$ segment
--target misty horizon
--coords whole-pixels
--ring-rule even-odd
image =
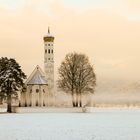
[[[47,32],[48,26],[50,26],[51,34],[53,34],[55,38],[55,74],[57,78],[57,70],[61,63],[67,53],[72,52],[78,52],[86,54],[89,58],[92,65],[93,63],[97,76],[97,78],[100,82],[103,79],[126,80],[139,81],[140,77],[139,73],[140,69],[140,64],[139,60],[140,58],[139,53],[140,39],[139,41],[140,31],[140,12],[139,10],[140,4],[138,0],[132,1],[133,0],[123,1],[113,1],[105,0],[107,1],[99,0],[91,1],[91,0],[87,2],[83,0],[74,2],[75,1],[63,1],[57,2],[54,0],[47,1],[43,0],[39,1],[29,1],[23,0],[11,2],[9,0],[5,1],[1,1],[0,8],[0,19],[1,23],[0,30],[1,28],[0,44],[1,48],[0,55],[4,57],[11,57],[16,59],[22,67],[26,74],[29,75],[36,65],[40,65],[44,69],[43,62],[43,37]]]

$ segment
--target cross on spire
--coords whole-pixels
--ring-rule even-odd
[[[48,27],[48,34],[50,34],[50,27]]]

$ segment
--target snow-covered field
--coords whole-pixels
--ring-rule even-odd
[[[92,113],[42,113],[36,114],[38,113],[26,114],[0,114],[0,140],[140,140],[140,109],[94,109],[96,110]]]

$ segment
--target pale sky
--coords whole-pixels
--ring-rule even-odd
[[[129,79],[140,80],[140,0],[0,0],[0,57],[10,57],[14,58],[19,62],[23,69],[26,74],[28,75],[32,72],[36,65],[40,65],[43,70],[44,49],[43,42],[43,37],[47,32],[48,25],[51,29],[51,33],[55,36],[55,73],[57,73],[57,69],[63,59],[68,52],[79,52],[84,53],[89,56],[91,64],[94,64],[95,71],[98,79],[107,78],[116,79]]]

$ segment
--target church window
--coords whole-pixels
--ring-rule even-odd
[[[38,106],[38,101],[36,101],[36,106]]]
[[[39,89],[36,89],[36,93],[40,92],[39,91]]]
[[[53,49],[52,52],[53,54]]]
[[[47,53],[47,49],[46,48],[45,53]]]
[[[50,54],[50,49],[48,49],[48,53]]]

